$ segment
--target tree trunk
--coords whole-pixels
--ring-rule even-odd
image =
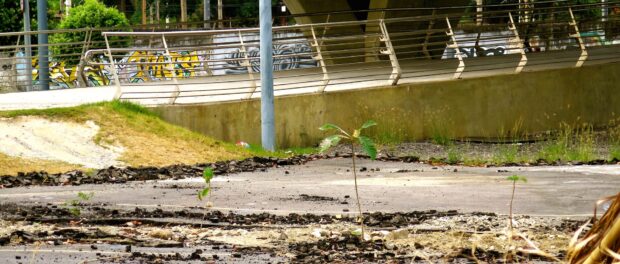
[[[187,21],[187,1],[185,0],[180,0],[181,2],[181,22],[183,23],[188,22]],[[186,28],[186,25],[184,24],[182,26],[182,28]]]
[[[223,24],[223,5],[222,1],[224,0],[218,0],[218,4],[217,8],[218,14],[218,21],[219,19],[218,26],[219,28],[223,28],[224,27]]]
[[[142,14],[142,23],[144,26],[147,22],[146,9],[146,0],[142,0],[141,6]]]

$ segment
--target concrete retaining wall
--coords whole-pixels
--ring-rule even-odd
[[[368,131],[378,140],[419,140],[441,135],[457,138],[493,138],[510,135],[511,131],[530,134],[556,129],[562,121],[573,124],[586,122],[598,126],[606,125],[620,113],[620,64],[616,63],[575,69],[568,69],[469,79],[352,91],[333,92],[319,95],[304,95],[275,98],[277,147],[311,146],[317,144],[324,134],[316,128],[327,122],[338,124],[350,130],[370,118],[377,121],[379,126]],[[165,120],[222,140],[233,142],[241,140],[254,144],[260,144],[260,100],[207,105],[161,106],[154,108]]]

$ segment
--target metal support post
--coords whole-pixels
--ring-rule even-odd
[[[579,29],[572,11],[572,8],[569,7],[569,12],[571,17],[571,21],[569,24],[574,27],[575,33],[576,34],[570,34],[570,37],[572,37],[576,38],[579,44],[581,50],[581,54],[575,66],[576,67],[581,67],[587,59],[588,57],[588,53],[586,49],[585,44],[581,36]]]
[[[24,56],[24,60],[26,63],[25,67],[26,75],[26,91],[30,91],[34,89],[32,89],[32,56],[31,35],[30,33],[26,33],[24,36],[25,51]],[[23,1],[24,23],[24,32],[30,32],[31,30],[30,19],[30,9],[28,0]]]
[[[319,63],[323,73],[323,86],[320,87],[317,92],[324,92],[329,82],[329,76],[327,70],[326,65],[321,52],[321,47],[317,39],[314,27],[311,24],[311,31],[313,39],[312,46],[316,48],[317,55],[312,58],[320,62]]]
[[[257,88],[257,84],[254,75],[252,66],[247,53],[247,50],[244,43],[243,38],[241,31],[239,31],[238,34],[241,46],[240,49],[244,56],[244,61],[240,65],[245,66],[248,72],[248,75],[251,82],[252,87],[252,91],[246,96],[246,99],[251,99],[252,95],[256,92]]]
[[[262,147],[266,150],[271,151],[275,151],[275,128],[274,105],[273,73],[272,18],[272,9],[271,0],[260,0],[259,4],[260,24],[260,52],[261,86],[261,133]]]
[[[108,39],[106,34],[103,34],[106,45],[107,52],[107,56],[110,61],[110,68],[111,66],[110,72],[113,72],[112,73],[116,88],[116,91],[114,97],[117,100],[121,98],[122,94],[122,92],[120,82],[116,68],[114,58],[113,58]]]
[[[520,50],[521,55],[521,59],[515,70],[515,73],[520,73],[523,69],[527,63],[528,60],[526,54],[524,45],[520,38],[518,31],[514,23],[513,17],[509,11],[509,18],[510,22],[509,26],[509,30],[513,31],[513,33],[515,36],[517,44]]]
[[[446,33],[451,39],[452,43],[447,45],[447,48],[451,48],[455,50],[455,54],[459,61],[459,64],[453,77],[453,79],[460,79],[463,72],[465,68],[465,65],[462,54],[460,50],[457,42],[456,37],[452,29],[450,22],[449,17],[446,17],[446,21],[448,26],[448,30]]]
[[[211,20],[210,1],[211,0],[203,0],[203,20],[205,21],[204,26],[205,29],[210,29],[210,22],[206,22]]]
[[[174,64],[170,53],[167,44],[166,40],[164,35],[162,35],[162,43],[164,47],[165,54],[164,55],[167,61],[165,61],[170,63],[166,64],[168,69],[172,72],[172,78],[174,85],[175,89],[169,103],[173,105],[180,94],[181,93],[178,81]]]
[[[380,38],[381,41],[385,43],[386,49],[379,50],[382,55],[389,55],[390,61],[392,65],[393,70],[388,81],[389,85],[396,85],[401,77],[402,73],[397,57],[388,33],[385,23],[382,18],[379,23],[380,23],[380,27],[382,34]]]
[[[38,33],[39,68],[38,72],[40,89],[43,90],[49,90],[49,63],[48,40],[48,33]],[[48,30],[47,22],[47,0],[37,0],[37,7],[38,31],[44,31]]]

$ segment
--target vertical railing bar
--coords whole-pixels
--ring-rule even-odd
[[[569,12],[571,17],[571,21],[569,24],[574,27],[574,29],[576,33],[568,35],[577,39],[581,50],[581,53],[575,65],[575,67],[581,67],[587,59],[588,57],[588,53],[586,49],[586,47],[582,38],[577,24],[571,7],[569,7]]]
[[[455,54],[459,60],[459,64],[453,77],[453,79],[460,79],[463,72],[465,68],[465,64],[463,59],[462,54],[459,48],[457,40],[450,23],[449,17],[446,17],[446,21],[448,26],[448,30],[446,33],[450,38],[451,36],[452,44],[447,44],[447,48],[452,48],[455,50]]]
[[[519,33],[514,23],[513,17],[510,11],[509,13],[509,30],[513,31],[513,33],[515,36],[517,44],[520,50],[521,56],[521,58],[515,70],[516,75],[517,74],[521,72],[522,72],[528,61],[524,45],[520,38]]]
[[[321,36],[321,40],[319,44],[320,45],[322,46],[324,42],[324,39],[328,29],[328,26],[324,26],[323,29],[323,31]],[[331,14],[328,14],[326,18],[326,22],[324,23],[329,23],[330,17]]]
[[[164,47],[165,55],[167,62],[170,62],[166,65],[170,65],[172,66],[171,72],[172,70],[172,77],[175,88],[175,91],[173,92],[173,96],[171,96],[169,104],[175,104],[176,100],[180,94],[181,93],[177,77],[176,72],[172,58],[170,53],[168,47],[165,37],[165,33],[161,35],[162,39],[162,43]],[[164,77],[165,79],[165,75],[164,73]]]
[[[119,100],[122,94],[120,82],[116,68],[116,67],[112,54],[107,36],[107,34],[103,34],[106,45],[108,60],[109,58],[110,62],[111,69],[115,83],[116,87],[115,96],[114,94],[114,99]]]
[[[146,51],[145,57],[144,59],[148,61],[151,55],[151,50],[153,42],[153,39],[154,35],[152,35],[149,37],[148,48]],[[141,68],[136,70],[139,71],[146,71],[142,73],[145,78],[144,77],[145,81],[147,78],[151,81],[156,81],[154,77],[153,76],[149,74],[145,74],[148,70],[148,68]],[[152,32],[155,32],[155,28],[154,29],[153,27]],[[154,55],[157,55],[157,52],[154,52]],[[165,79],[165,75],[164,73],[164,77]],[[140,74],[139,72],[137,73]]]
[[[204,57],[205,55],[203,62],[202,62],[204,70],[207,76],[213,76],[213,72],[210,67],[208,62],[210,58],[211,50],[209,50],[209,45],[206,45],[206,49],[204,53]],[[208,40],[206,41],[211,41],[207,43],[213,43],[214,35],[209,35]]]
[[[312,47],[313,46],[314,46],[318,55],[314,57],[314,59],[319,61],[323,74],[323,85],[316,91],[321,93],[324,92],[329,82],[329,76],[327,70],[326,65],[321,52],[321,48],[318,42],[315,31],[314,27],[312,25],[310,26],[313,39]]]
[[[429,41],[430,41],[430,36],[432,35],[431,31],[435,23],[435,17],[437,9],[433,9],[432,16],[430,20],[429,19],[429,24],[423,45],[422,49],[424,54],[428,60],[432,58],[429,51],[427,46]]]
[[[17,59],[17,55],[20,50],[19,45],[21,41],[21,35],[18,35],[18,36],[15,49],[13,58],[14,58],[12,65],[13,65],[12,70],[13,71],[15,71],[10,74],[14,76],[9,81],[10,85],[14,85],[16,90],[18,91],[19,83],[19,75],[20,75],[16,69],[17,69],[16,64],[21,64],[21,62],[26,61],[28,56],[27,55],[25,51],[22,58],[23,59]],[[30,90],[27,86],[26,91]],[[23,71],[27,72],[27,69]],[[27,63],[31,63],[31,61]],[[26,69],[28,68],[27,66]],[[30,75],[32,74],[31,72]]]
[[[247,50],[244,43],[243,38],[241,31],[238,31],[238,34],[241,47],[240,48],[241,51],[244,55],[244,61],[243,65],[246,66],[246,67],[248,71],[248,75],[250,79],[252,87],[252,91],[250,92],[246,98],[247,99],[251,99],[251,98],[256,91],[257,89],[257,85],[256,81],[254,77],[252,66],[247,53]]]
[[[84,78],[83,72],[85,60],[85,56],[86,52],[90,49],[90,44],[92,32],[92,28],[89,29],[89,30],[85,32],[85,38],[83,43],[83,47],[79,62],[75,73],[78,80],[78,85],[83,87],[87,87],[88,85],[86,81],[86,78]]]
[[[382,32],[382,36],[381,36],[380,40],[385,43],[386,49],[379,52],[385,55],[389,55],[390,60],[393,69],[388,82],[391,85],[396,85],[401,77],[402,73],[397,57],[388,33],[387,28],[385,24],[384,19],[380,19],[379,26]]]

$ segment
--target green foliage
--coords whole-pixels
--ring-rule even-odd
[[[593,128],[589,125],[585,125],[578,127],[572,127],[566,124],[562,124],[560,131],[556,133],[555,140],[552,141],[540,150],[539,154],[539,158],[549,162],[558,161],[575,161],[586,162],[591,161],[594,157],[595,142]]]
[[[431,133],[431,141],[435,144],[446,146],[451,144],[452,143],[452,139],[448,134],[447,129],[439,126],[433,125],[433,127]]]
[[[209,195],[211,187],[211,181],[214,176],[214,174],[212,168],[208,167],[203,170],[203,178],[205,182],[206,186],[205,188],[198,192],[198,199],[202,201],[204,197],[206,197]]]
[[[83,4],[70,9],[70,14],[60,22],[58,29],[102,28],[123,27],[130,25],[123,13],[113,7],[107,7],[102,3],[97,0],[84,0]],[[82,47],[81,42],[85,41],[85,36],[86,32],[69,32],[52,35],[50,39],[50,43],[72,43],[77,42],[81,44],[71,45],[52,46],[52,52],[57,56],[63,56],[58,60],[68,61],[68,65],[75,65],[82,51]],[[101,34],[93,34],[91,38],[91,42],[99,42],[105,40]],[[118,38],[114,37],[108,39],[117,45],[122,46],[124,42],[117,42]]]
[[[83,201],[87,201],[93,198],[91,197],[94,197],[94,192],[86,193],[82,192],[78,192],[78,194],[77,194],[79,199]]]
[[[370,156],[372,160],[376,159],[377,154],[377,150],[372,140],[369,138],[365,136],[359,136],[358,139],[359,143],[364,151],[365,152]]]
[[[82,202],[88,201],[94,197],[94,192],[86,193],[80,191],[77,195],[77,199],[73,199],[65,202],[65,205],[71,214],[77,217],[81,215],[81,210]]]
[[[447,163],[452,165],[456,164],[460,161],[462,160],[461,154],[457,148],[452,146],[448,148],[447,157]]]
[[[506,178],[506,179],[513,182],[514,183],[521,181],[525,183],[527,183],[527,178],[525,176],[513,175]]]
[[[319,146],[319,150],[320,152],[324,152],[326,151],[333,146],[336,146],[340,142],[343,137],[344,136],[338,135],[333,135],[327,137],[321,142]]]
[[[3,8],[0,8],[0,31],[5,32],[16,32],[23,31],[23,14],[20,9],[20,0],[0,0],[0,6]],[[0,45],[15,45],[17,41],[17,36],[13,36],[9,37],[0,37]],[[36,14],[36,1],[30,0],[30,9],[31,17],[35,17],[31,14]],[[36,26],[33,26],[31,22],[31,28],[36,30]],[[32,38],[36,42],[36,36]]]
[[[503,145],[499,146],[497,152],[493,157],[493,161],[495,164],[516,163],[518,160],[518,146],[514,144],[509,144],[507,145]]]
[[[319,146],[319,152],[323,153],[329,149],[339,144],[343,139],[348,140],[351,144],[355,144],[356,142],[361,146],[363,151],[372,159],[376,159],[377,154],[377,150],[373,141],[369,138],[361,135],[362,130],[378,125],[375,121],[369,120],[364,123],[359,129],[354,130],[352,134],[347,133],[347,132],[338,126],[333,124],[328,123],[323,125],[319,129],[323,131],[329,131],[336,130],[337,134],[329,136],[323,139]]]

